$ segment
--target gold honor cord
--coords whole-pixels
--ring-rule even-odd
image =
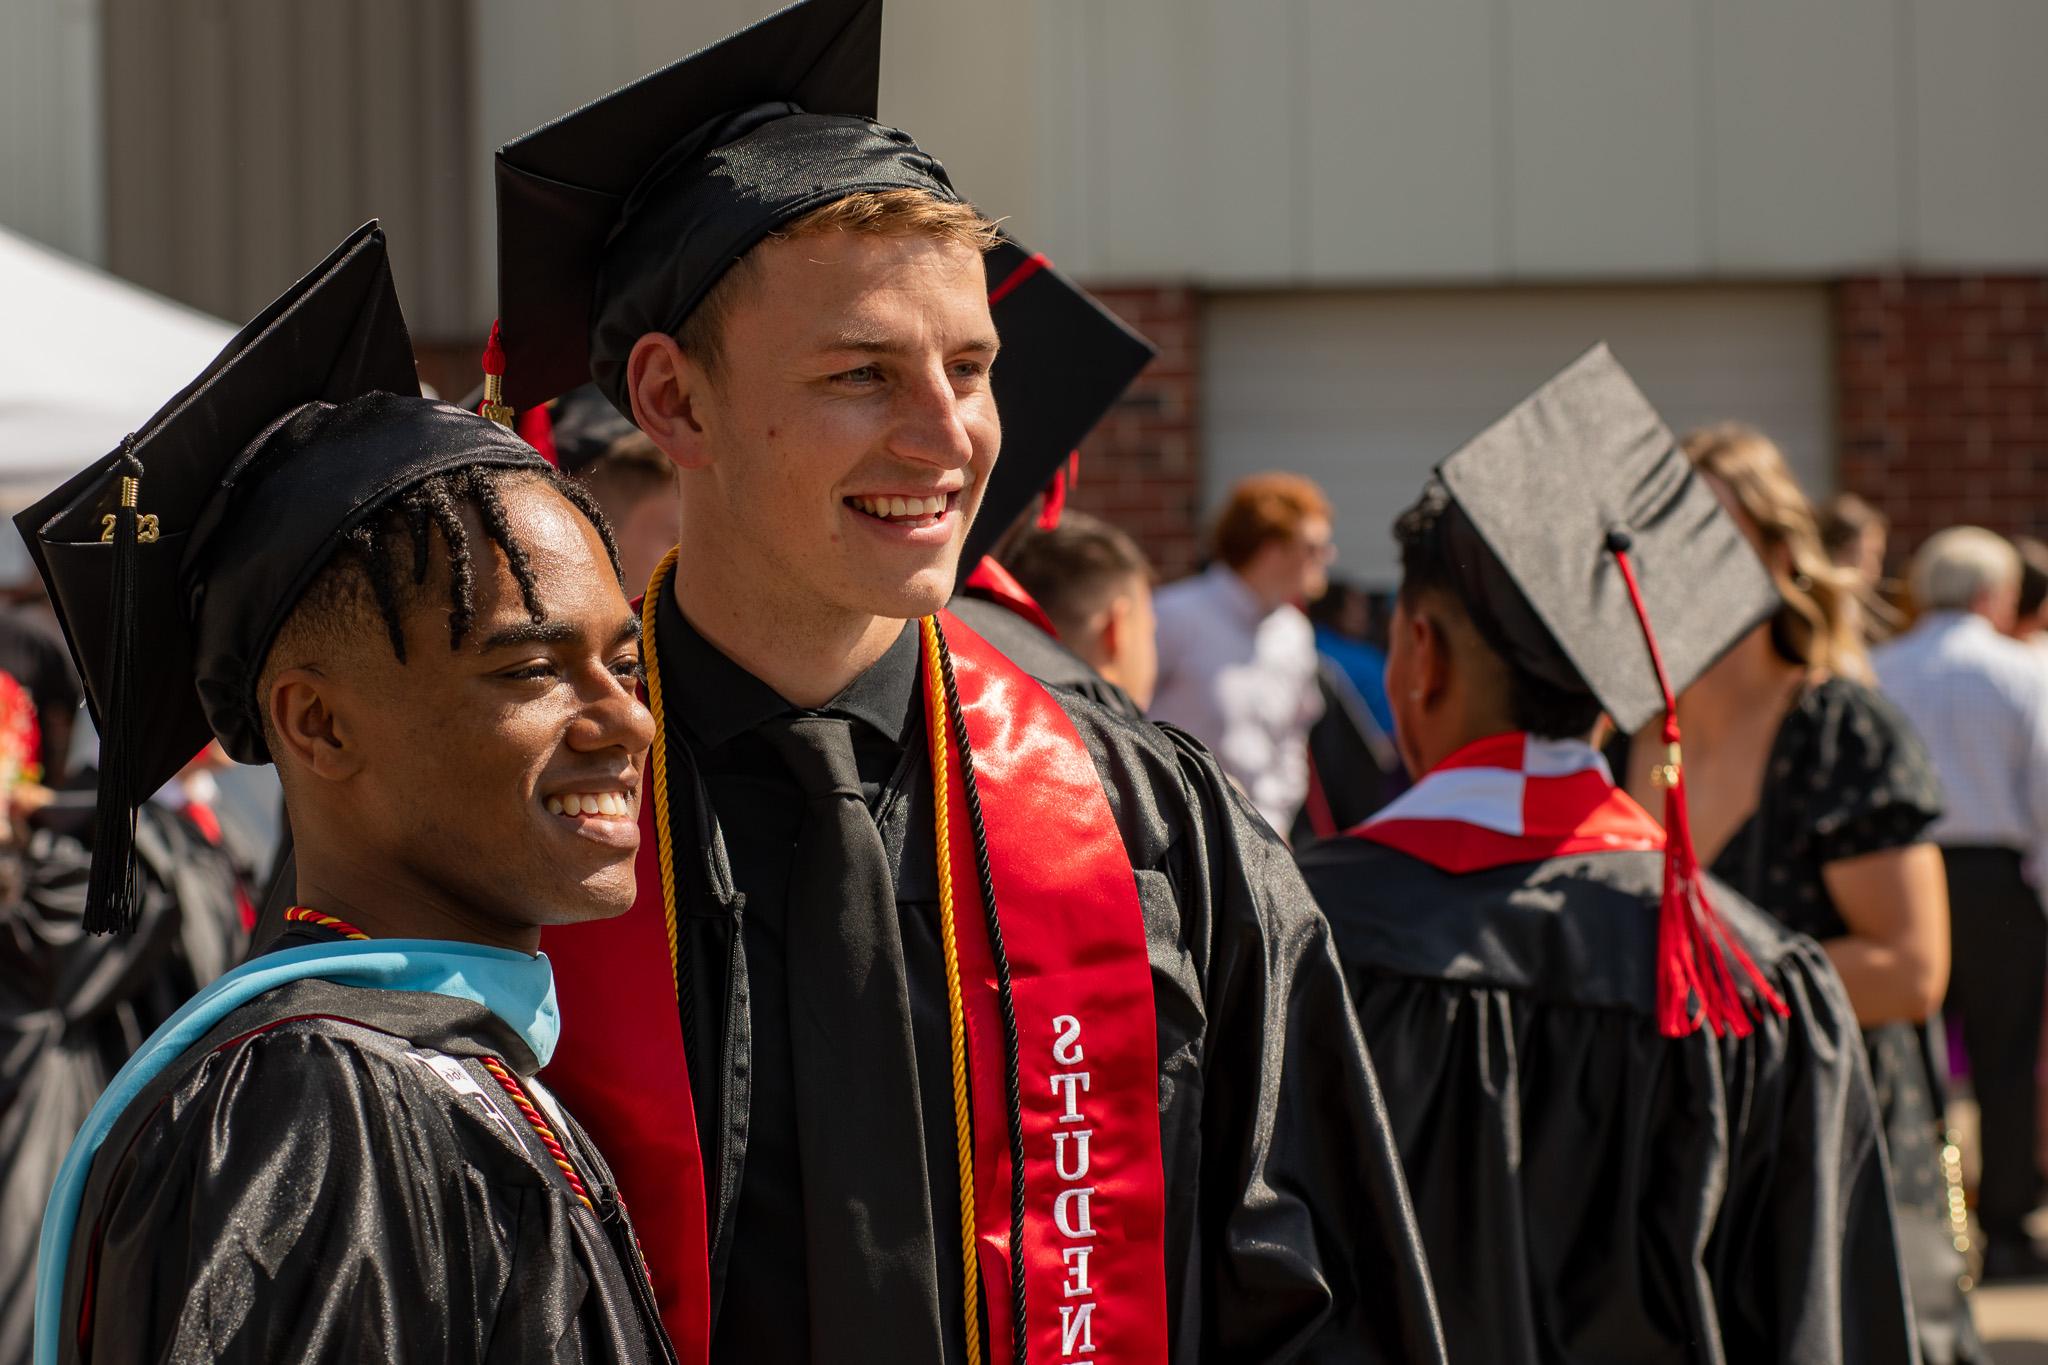
[[[933,773],[940,919],[946,975],[963,1262],[963,1319],[967,1365],[983,1365],[979,1315],[980,1293],[976,1236],[972,1130],[963,1000],[956,933],[948,814],[951,747],[936,618],[920,618],[921,654],[929,712],[930,752]],[[649,762],[664,920],[669,949],[672,989],[679,991],[678,910],[667,784],[666,738],[656,625],[659,595],[676,564],[679,547],[671,549],[652,575],[642,605],[643,664],[654,733]]]
[[[936,620],[929,616],[920,619],[921,653],[928,706],[929,748],[933,778],[940,922],[946,977],[963,1257],[963,1320],[967,1365],[981,1365],[982,1355],[979,1328],[979,1283],[975,1219],[975,1192],[972,1131],[963,1001],[957,939],[950,850],[949,809],[950,734]]]
[[[657,642],[657,606],[661,587],[676,565],[680,545],[670,549],[651,577],[642,603],[641,630],[646,688],[654,735],[649,758],[648,784],[652,792],[662,904],[671,971],[672,993],[679,993],[678,910],[667,784],[666,736]]]

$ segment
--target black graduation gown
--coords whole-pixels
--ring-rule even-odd
[[[1192,738],[1118,716],[1072,693],[1053,690],[1094,759],[1137,877],[1157,1008],[1169,1338],[1173,1361],[1425,1362],[1442,1358],[1426,1272],[1371,1064],[1352,1018],[1327,928],[1280,843]],[[922,1183],[930,1193],[932,1294],[943,1342],[910,1341],[876,1324],[903,1360],[958,1361],[964,1332],[947,1010],[939,935],[932,808],[914,628],[825,710],[853,717],[857,760],[892,866],[909,989],[924,1152],[848,1151],[834,1171],[798,1169],[787,1003],[805,984],[787,979],[780,937],[803,801],[781,761],[751,727],[792,708],[697,634],[664,596],[658,627],[671,772],[671,822],[679,858],[683,1023],[705,1162],[712,1262],[713,1360],[766,1365],[810,1359],[802,1196],[805,1181],[848,1182],[883,1199]]]
[[[1788,1019],[1766,1013],[1749,1039],[1663,1038],[1655,1028],[1653,966],[1663,855],[1632,852],[1558,858],[1453,876],[1383,845],[1341,837],[1303,852],[1302,869],[1329,917],[1384,1089],[1432,1264],[1452,1360],[1501,1365],[1589,1363],[1884,1365],[1915,1360],[1874,1099],[1853,1014],[1824,955],[1717,884],[1713,902],[1791,1009]]]
[[[237,962],[244,946],[232,866],[181,817],[151,803],[138,811],[140,914],[133,934],[101,937],[85,934],[82,924],[90,858],[83,844],[51,830],[37,830],[24,850],[7,856],[10,892],[0,904],[0,1365],[22,1365],[31,1357],[37,1241],[47,1194],[70,1142],[108,1082],[139,1045],[189,997]]]
[[[1135,720],[1144,714],[1127,692],[1107,679],[1055,637],[1001,603],[963,592],[948,605],[951,612],[1033,678],[1048,686],[1083,696],[1111,711]]]
[[[672,1360],[606,1166],[572,1119],[553,1126],[604,1219],[582,1206],[524,1118],[477,1059],[492,1055],[526,1079],[538,1068],[522,1039],[485,1007],[436,995],[363,989],[306,979],[269,992],[229,1015],[146,1088],[109,1133],[87,1181],[66,1278],[63,1322],[79,1322],[93,1252],[90,1355],[66,1332],[62,1362],[547,1362],[553,1365]]]

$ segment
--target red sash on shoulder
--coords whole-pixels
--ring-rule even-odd
[[[1487,737],[1464,746],[1435,766],[1404,794],[1351,832],[1351,836],[1393,847],[1449,873],[1458,874],[1577,853],[1663,850],[1666,832],[1638,803],[1614,784],[1603,758],[1587,744],[1573,741],[1550,741],[1516,731]]]
[[[1071,723],[1042,687],[949,614],[942,618],[972,749],[1019,1029],[1027,1204],[1024,1257],[1032,1360],[1166,1360],[1164,1210],[1154,1006],[1144,928],[1133,873],[1090,755]],[[666,1326],[685,1365],[707,1361],[710,1334],[705,1185],[676,998],[652,800],[642,800],[637,900],[620,919],[546,930],[542,944],[553,962],[564,1029],[545,1079],[596,1138],[634,1212]],[[976,1177],[976,1224],[993,1363],[1010,1359],[1010,1166],[999,1004],[956,752],[948,818],[969,1053]]]
[[[963,583],[963,588],[972,594],[1001,605],[1055,639],[1059,639],[1059,633],[1039,602],[1001,563],[990,556],[984,556]],[[953,632],[949,623],[948,630],[949,639]],[[949,613],[946,619],[950,624],[953,620]]]
[[[710,1320],[705,1181],[665,921],[653,799],[643,792],[635,903],[623,917],[543,930],[542,946],[553,964],[563,1028],[544,1080],[595,1139],[631,1209],[663,1319],[681,1361],[701,1365],[708,1357]]]
[[[1091,756],[1066,715],[1042,687],[957,619],[941,616],[971,745],[1019,1031],[1027,1206],[1024,1256],[1031,1360],[1166,1361],[1164,1182],[1160,1143],[1156,1014],[1143,922],[1132,870]],[[993,1362],[1010,1360],[1011,1190],[1001,1024],[972,840],[956,835],[950,842],[970,1045],[977,1196],[976,1219]],[[956,832],[970,829],[956,754],[949,821]]]

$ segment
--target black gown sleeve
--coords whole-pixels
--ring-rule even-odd
[[[1790,946],[1771,975],[1792,1011],[1788,1019],[1767,1015],[1751,1043],[1723,1042],[1731,1121],[1735,1125],[1727,1197],[1712,1254],[1728,1359],[1764,1362],[1842,1361],[1886,1365],[1908,1365],[1915,1359],[1879,1115],[1852,1009],[1822,951],[1803,938]]]
[[[476,1117],[457,1122],[424,1066],[388,1049],[363,1046],[349,1031],[286,1026],[209,1055],[168,1096],[119,1157],[98,1212],[80,1225],[102,1229],[91,1299],[91,1360],[190,1362],[574,1362],[617,1357],[592,1351],[579,1312],[592,1290],[588,1259],[538,1172]]]
[[[1173,842],[1158,866],[1166,886],[1140,868],[1140,891],[1150,920],[1173,914],[1190,955],[1204,1017],[1197,1058],[1170,1058],[1171,1021],[1161,1022],[1166,1140],[1175,1141],[1172,1087],[1178,1077],[1197,1091],[1199,1138],[1199,1189],[1169,1189],[1169,1200],[1196,1199],[1196,1254],[1186,1260],[1186,1302],[1200,1303],[1199,1322],[1181,1324],[1181,1339],[1201,1341],[1200,1360],[1424,1363],[1445,1358],[1428,1271],[1379,1085],[1350,1004],[1329,929],[1286,848],[1197,740],[1162,725],[1151,732],[1166,741],[1175,771],[1152,791],[1180,793],[1180,808],[1162,810]],[[1164,1002],[1172,996],[1164,981],[1154,989]]]

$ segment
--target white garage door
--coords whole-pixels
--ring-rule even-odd
[[[1327,488],[1338,510],[1339,574],[1371,587],[1391,587],[1399,575],[1388,526],[1413,499],[1431,468],[1594,342],[1605,340],[1675,429],[1733,417],[1759,425],[1779,442],[1811,495],[1832,491],[1831,420],[1833,388],[1825,291],[1807,286],[1701,287],[1377,291],[1223,295],[1210,300],[1204,319],[1205,501],[1211,511],[1234,480],[1265,469],[1304,472]]]

